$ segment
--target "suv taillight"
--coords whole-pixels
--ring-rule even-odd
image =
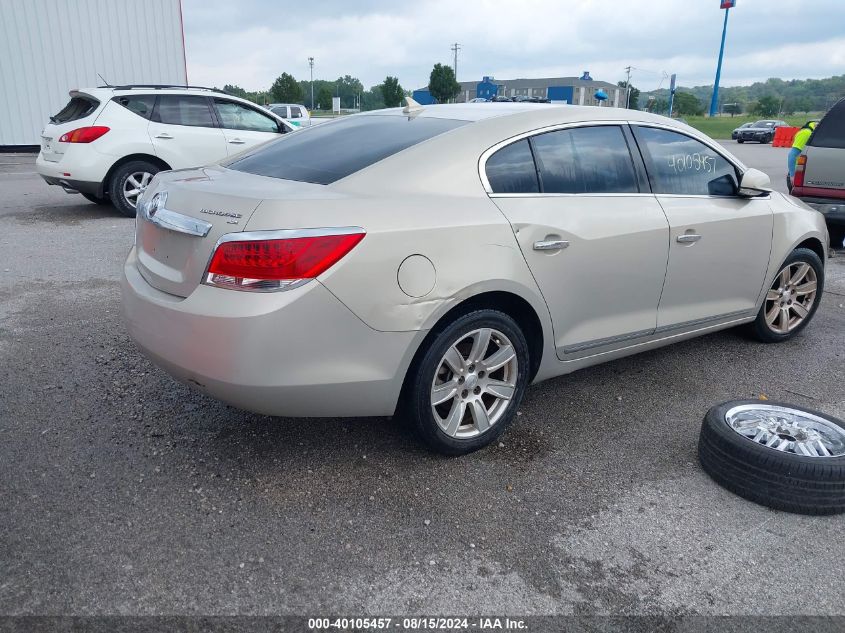
[[[795,172],[793,180],[793,188],[798,187],[803,187],[804,183],[805,170],[807,161],[807,156],[804,154],[799,155],[796,161],[796,165]]]
[[[261,232],[231,234],[232,240],[219,243],[208,267],[205,284],[239,290],[260,291],[274,291],[294,288],[320,275],[340,260],[364,238],[364,232],[360,229],[344,229],[342,233],[315,234],[301,235],[312,231],[290,231],[291,237],[276,238],[270,235],[263,239]]]
[[[104,126],[88,126],[86,127],[78,128],[64,134],[59,138],[59,142],[68,143],[89,143],[98,139],[108,132],[111,128]]]

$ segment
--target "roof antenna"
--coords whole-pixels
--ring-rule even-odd
[[[103,81],[105,85],[102,87],[112,87],[110,83],[99,73],[97,73],[98,77]]]
[[[406,104],[402,111],[405,114],[411,114],[418,113],[424,109],[424,106],[414,100],[413,97],[405,96]]]

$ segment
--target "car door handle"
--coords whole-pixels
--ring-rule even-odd
[[[164,139],[173,139],[173,136],[165,132],[162,132],[155,136],[155,138]]]
[[[703,237],[699,234],[683,234],[676,237],[677,242],[686,244],[690,243],[694,243],[700,240]]]
[[[549,240],[545,241],[536,241],[533,245],[533,249],[539,251],[548,251],[565,249],[570,245],[569,241],[565,240]]]
[[[239,138],[234,138],[227,141],[231,144],[243,144],[246,142],[245,141]]]

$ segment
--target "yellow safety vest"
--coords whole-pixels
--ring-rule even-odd
[[[816,122],[811,122],[808,127],[803,127],[796,133],[792,147],[801,151],[803,151],[812,133],[816,126]]]

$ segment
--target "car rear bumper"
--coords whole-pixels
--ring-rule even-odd
[[[152,360],[182,382],[237,407],[268,415],[308,417],[391,415],[395,409],[404,375],[416,345],[425,332],[380,332],[368,327],[316,280],[294,290],[272,293],[240,292],[201,285],[185,299],[156,290],[140,274],[134,247],[123,268],[122,289],[124,315],[130,335]]]
[[[807,197],[799,195],[796,197],[809,206],[822,213],[829,224],[845,225],[845,199],[814,197]]]
[[[89,150],[87,154],[69,148],[58,162],[45,160],[40,152],[36,160],[36,172],[49,184],[62,186],[72,190],[102,196],[103,194],[103,182],[108,168],[103,164],[104,156]]]

